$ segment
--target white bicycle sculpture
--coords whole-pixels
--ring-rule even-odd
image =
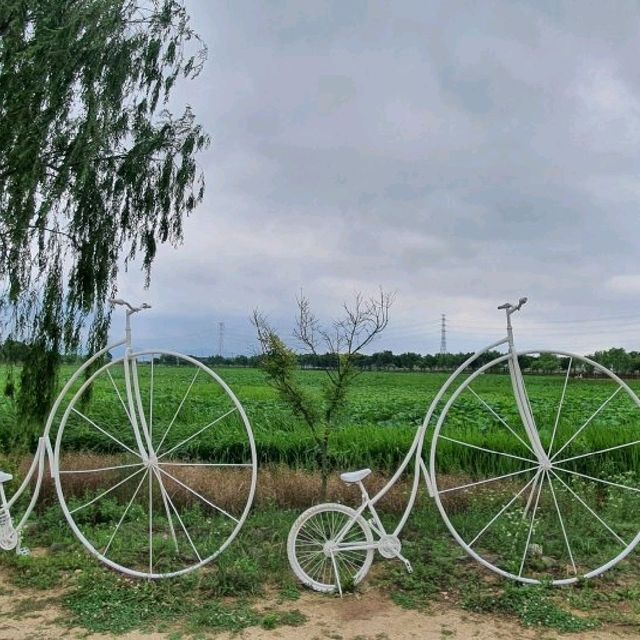
[[[131,316],[150,307],[146,304],[136,307],[118,298],[111,303],[126,307],[125,338],[92,355],[71,377],[54,403],[28,473],[11,498],[7,499],[3,485],[13,477],[0,471],[0,549],[21,551],[21,534],[39,496],[47,458],[61,508],[74,534],[93,556],[112,568],[133,577],[154,579],[176,576],[196,569],[215,559],[233,540],[245,521],[254,496],[257,473],[256,450],[250,424],[238,399],[218,375],[193,357],[165,350],[133,350]],[[229,443],[223,463],[211,462],[211,452],[223,449]],[[59,411],[63,410],[52,447],[52,429]],[[75,392],[73,386],[86,371],[88,375]],[[17,508],[21,512],[16,525],[12,516]],[[111,352],[124,348],[124,354],[115,358]]]
[[[633,469],[640,469],[640,399],[620,377],[590,359],[564,351],[516,351],[510,316],[528,300],[524,297],[515,305],[506,303],[507,336],[475,353],[446,380],[431,404],[407,454],[397,471],[377,494],[370,497],[362,481],[372,472],[368,469],[341,474],[342,481],[359,486],[363,501],[357,509],[335,503],[315,505],[300,515],[290,530],[287,547],[289,561],[296,576],[306,585],[320,592],[339,592],[360,582],[369,571],[376,549],[383,558],[399,558],[411,572],[399,538],[416,500],[421,476],[450,533],[465,552],[493,572],[524,583],[569,584],[599,575],[629,555],[640,539],[633,517],[640,506],[640,485]],[[406,508],[395,528],[386,529],[375,507],[397,481],[413,460],[415,464],[412,486]],[[567,369],[554,377],[526,377],[521,370],[534,363],[544,367],[544,362]],[[428,466],[423,459],[427,426],[434,422]],[[491,351],[506,346],[507,352],[479,366]],[[584,380],[583,373],[597,372],[597,380]],[[506,385],[507,393],[495,391],[500,384]]]

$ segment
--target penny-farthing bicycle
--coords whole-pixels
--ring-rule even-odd
[[[357,510],[342,504],[321,504],[306,510],[295,522],[288,536],[288,556],[293,571],[302,582],[320,592],[341,592],[344,584],[355,585],[367,575],[376,550],[385,558],[399,558],[411,572],[410,562],[403,556],[399,536],[415,503],[421,478],[455,541],[475,560],[500,575],[526,583],[568,584],[600,575],[629,555],[640,539],[634,516],[640,508],[640,399],[623,379],[590,359],[564,351],[516,351],[510,318],[527,300],[523,297],[516,305],[506,304],[507,336],[470,356],[447,380],[434,399],[405,459],[386,485],[375,495],[370,497],[362,481],[371,473],[369,469],[341,474],[342,481],[358,485],[363,499]],[[386,529],[375,507],[413,462],[415,471],[408,504],[395,528]],[[501,347],[508,351],[503,355],[491,356]],[[430,425],[430,446],[425,439]]]
[[[131,317],[149,306],[134,307],[121,299],[112,303],[126,307],[126,325],[124,338],[93,355],[76,371],[60,393],[49,416],[31,467],[17,490],[7,499],[4,486],[13,477],[0,471],[0,549],[21,551],[21,535],[40,493],[47,459],[63,514],[75,535],[91,554],[110,567],[135,578],[162,578],[180,575],[203,566],[218,556],[235,539],[247,516],[255,493],[257,468],[255,444],[248,418],[234,393],[217,374],[193,357],[161,349],[135,350],[132,341]]]

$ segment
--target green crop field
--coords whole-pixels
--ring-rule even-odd
[[[338,470],[365,466],[391,472],[403,459],[432,400],[446,379],[446,374],[366,372],[356,379],[347,408],[331,441],[331,465]],[[230,368],[219,371],[244,406],[254,432],[259,461],[312,469],[318,464],[313,439],[307,429],[269,387],[261,370]],[[607,400],[616,387],[608,380],[571,378],[567,387],[555,438],[557,451],[586,420],[590,422],[565,451],[573,456],[630,442],[640,427],[639,410],[624,391]],[[525,440],[507,375],[486,375],[480,377],[456,401],[443,425],[442,434],[478,446],[506,451],[521,456],[526,453],[522,442],[505,427],[504,421]],[[203,426],[223,415],[230,405],[216,386],[201,378],[191,387],[189,399],[171,426],[166,446],[179,443],[183,433],[192,433],[195,426]],[[236,413],[194,439],[184,453],[193,458],[220,461],[237,460],[248,455],[248,441]],[[155,366],[153,405],[155,432],[159,436],[170,422],[191,382],[192,368]],[[131,447],[135,444],[124,410],[110,380],[99,380],[82,406],[87,416]],[[550,444],[564,383],[564,376],[525,376],[530,402],[544,445]],[[438,446],[438,461],[445,469],[472,474],[476,471],[513,471],[516,459],[492,455],[442,439]],[[63,449],[118,454],[118,446],[86,421],[71,414],[63,441]],[[4,397],[0,402],[0,445],[6,453],[19,441],[13,401]],[[639,468],[640,447],[630,446],[609,454],[626,469]],[[320,394],[324,372],[303,370],[299,375],[310,394]],[[149,396],[149,366],[138,369],[142,396]],[[113,378],[122,398],[125,394],[123,372],[114,367]],[[599,459],[590,458],[582,461],[583,469]],[[72,367],[63,369],[61,381],[72,373]],[[640,382],[633,380],[630,387],[640,391]],[[0,385],[6,373],[0,369]],[[433,430],[429,428],[427,445]]]

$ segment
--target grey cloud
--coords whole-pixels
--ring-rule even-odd
[[[185,87],[180,99],[191,103],[211,133],[215,144],[202,159],[208,185],[206,200],[187,223],[184,245],[178,252],[162,249],[151,284],[160,319],[180,308],[189,347],[204,349],[211,342],[197,336],[211,330],[211,321],[227,320],[232,351],[251,350],[251,329],[245,325],[251,309],[258,305],[285,329],[292,318],[294,296],[302,286],[324,318],[339,312],[340,302],[357,288],[373,292],[379,284],[399,292],[390,329],[375,348],[438,350],[438,315],[445,311],[451,318],[450,344],[454,349],[479,346],[489,329],[501,332],[502,320],[494,305],[526,293],[532,300],[519,321],[524,331],[536,329],[543,341],[573,340],[572,347],[585,350],[609,345],[598,324],[580,323],[570,332],[548,320],[589,319],[638,313],[638,216],[640,141],[640,10],[630,2],[616,7],[580,2],[362,2],[190,3],[186,6],[210,49],[210,61],[199,79]],[[619,321],[611,339],[637,349],[628,321]],[[136,271],[123,276],[123,288],[132,291],[142,285]]]

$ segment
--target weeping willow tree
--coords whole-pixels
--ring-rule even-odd
[[[170,112],[167,103],[177,82],[197,76],[206,58],[206,49],[192,29],[185,8],[176,0],[1,0],[0,13],[0,334],[28,341],[31,346],[22,368],[17,405],[19,416],[32,424],[41,422],[51,402],[61,352],[86,342],[91,350],[105,343],[110,316],[106,300],[115,293],[118,268],[137,257],[148,278],[159,243],[180,243],[183,220],[203,198],[204,180],[194,158],[210,141],[189,107],[177,114]]]

